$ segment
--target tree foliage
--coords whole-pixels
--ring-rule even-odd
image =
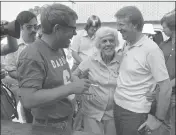
[[[30,8],[29,11],[33,13],[37,16],[40,14],[41,8],[42,7],[36,6],[34,8]]]

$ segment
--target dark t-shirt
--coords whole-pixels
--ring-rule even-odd
[[[69,65],[65,58],[64,54],[63,49],[61,49],[57,51],[53,50],[43,41],[39,39],[37,39],[34,43],[25,48],[20,55],[19,58],[17,66],[17,70],[19,75],[19,87],[26,88],[36,88],[37,90],[46,89],[50,89],[58,87],[69,83],[71,78]],[[32,113],[34,117],[39,118],[57,118],[64,117],[69,115],[73,112],[73,108],[71,102],[66,98],[63,99],[40,107],[36,108],[32,108]]]

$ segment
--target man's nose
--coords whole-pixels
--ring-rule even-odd
[[[37,29],[33,27],[32,30],[33,32],[37,32],[38,29]]]
[[[33,25],[32,30],[33,32],[37,32],[39,28],[34,26]]]

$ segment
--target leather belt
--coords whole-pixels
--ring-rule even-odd
[[[69,116],[65,116],[67,117],[64,117],[57,119],[50,118],[46,119],[41,119],[35,118],[36,122],[43,123],[41,124],[46,123],[58,123],[68,120]]]

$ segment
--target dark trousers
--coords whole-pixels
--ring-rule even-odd
[[[33,124],[32,122],[33,126],[32,125],[33,129],[33,134],[38,135],[73,135],[72,122],[72,115],[71,115],[67,117],[69,118],[62,121],[56,122],[48,122],[48,119],[47,118],[42,120],[43,121],[39,120],[37,120],[34,116],[33,119]]]
[[[145,131],[140,133],[138,132],[138,128],[146,121],[148,114],[144,113],[135,113],[128,110],[124,109],[121,107],[115,104],[114,107],[114,116],[116,131],[117,135],[145,135]]]
[[[25,117],[26,121],[26,123],[32,123],[33,121],[33,117],[31,113],[31,110],[29,109],[27,109],[23,107]]]
[[[175,135],[175,127],[176,123],[175,114],[176,105],[175,104],[175,95],[176,97],[175,93],[173,96],[172,94],[171,103],[170,111],[171,113],[171,124],[172,126],[171,135]]]

